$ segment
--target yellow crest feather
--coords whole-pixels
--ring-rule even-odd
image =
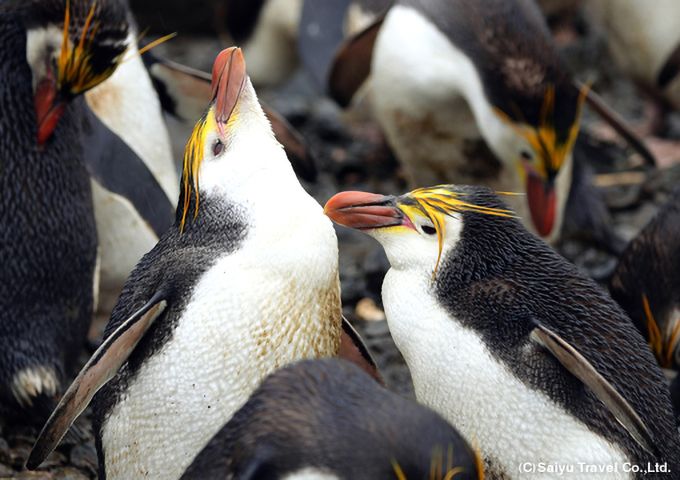
[[[196,202],[195,207],[194,218],[197,217],[199,204],[199,176],[200,168],[204,155],[204,149],[207,133],[211,129],[216,128],[214,117],[211,113],[213,109],[211,106],[197,122],[189,139],[186,145],[183,163],[182,186],[184,196],[183,213],[179,231],[183,232],[187,214],[191,199],[191,195],[195,193]]]
[[[441,258],[445,236],[445,226],[446,216],[452,216],[463,211],[467,211],[506,217],[516,217],[515,213],[511,210],[500,209],[481,206],[466,202],[461,199],[467,195],[448,186],[439,186],[417,189],[406,195],[414,201],[414,205],[401,205],[400,208],[404,209],[413,208],[431,220],[437,233],[439,244],[439,254],[432,279],[435,275]]]
[[[518,122],[514,121],[500,109],[494,108],[496,114],[520,135],[528,141],[531,146],[544,160],[537,166],[537,171],[546,179],[549,171],[557,172],[561,167],[566,157],[572,150],[579,132],[582,110],[587,93],[590,88],[590,83],[587,83],[581,90],[578,98],[575,119],[569,130],[567,138],[564,142],[558,140],[554,124],[555,106],[555,87],[551,85],[546,88],[541,109],[538,128],[533,127],[526,122],[518,107],[513,104],[512,106],[517,118]]]

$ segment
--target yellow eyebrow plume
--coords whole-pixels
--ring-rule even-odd
[[[516,217],[516,214],[511,210],[500,209],[481,206],[469,203],[462,200],[466,193],[455,191],[451,187],[443,186],[416,189],[406,196],[414,201],[414,205],[401,205],[400,208],[404,209],[413,208],[431,220],[437,233],[439,244],[439,254],[432,278],[434,279],[441,257],[445,236],[445,224],[446,216],[452,216],[463,211],[467,211],[506,217]]]
[[[183,213],[179,232],[183,232],[187,214],[189,207],[192,193],[195,192],[196,202],[194,216],[195,219],[198,213],[199,201],[199,175],[201,163],[204,155],[204,147],[208,131],[216,128],[213,112],[213,107],[210,107],[198,121],[194,128],[185,150],[183,165],[182,184],[184,198]]]

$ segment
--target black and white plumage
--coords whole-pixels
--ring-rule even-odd
[[[384,389],[359,368],[345,361],[332,359],[300,361],[271,374],[250,397],[248,401],[205,447],[183,475],[183,479],[244,479],[333,480],[343,479],[366,480],[394,480],[435,478],[478,479],[477,457],[471,448],[445,420],[431,410],[400,397]]]
[[[95,393],[93,423],[99,457],[99,478],[132,478],[142,474],[158,478],[178,478],[192,459],[247,398],[267,374],[293,360],[338,354],[342,333],[336,238],[331,222],[323,216],[319,204],[302,189],[280,145],[275,140],[248,77],[241,51],[233,48],[220,53],[213,71],[213,101],[195,128],[186,150],[182,188],[175,222],[132,273],[114,309],[101,346],[67,392],[38,439],[27,464],[31,469],[40,464]]]
[[[579,463],[620,465],[617,478],[638,478],[623,469],[626,462],[644,466],[665,461],[670,471],[680,471],[680,443],[664,378],[645,342],[621,308],[594,283],[535,236],[527,232],[504,202],[486,188],[445,186],[418,190],[397,198],[356,192],[343,192],[330,200],[324,211],[340,224],[364,230],[383,244],[391,265],[383,285],[383,300],[391,334],[411,369],[417,398],[446,417],[468,441],[477,440],[490,478],[521,478],[521,462],[575,465]],[[645,478],[667,478],[663,471],[649,472]],[[559,477],[548,472],[544,478]]]
[[[80,1],[72,1],[67,24],[66,1],[56,1],[0,2],[2,73],[0,121],[0,180],[4,194],[0,214],[1,246],[0,303],[0,413],[9,421],[44,422],[54,405],[53,401],[72,370],[85,338],[92,315],[96,279],[97,237],[87,161],[88,155],[86,137],[93,129],[85,99],[78,95],[110,74],[126,47],[124,40],[127,34],[125,11],[118,2],[102,2],[94,9]],[[89,14],[91,22],[102,21],[96,33],[88,30],[88,51],[94,55],[85,61],[72,47],[83,37]],[[70,47],[60,50],[65,37]]]

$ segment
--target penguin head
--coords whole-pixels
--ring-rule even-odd
[[[416,272],[427,272],[431,279],[435,276],[443,254],[455,247],[458,243],[465,223],[480,215],[488,215],[504,217],[514,217],[515,213],[499,201],[493,203],[477,202],[477,198],[495,197],[487,187],[443,185],[435,187],[418,189],[399,197],[379,195],[361,192],[343,192],[336,195],[327,202],[323,212],[338,224],[363,231],[375,238],[382,244],[392,267],[398,270],[412,270]]]
[[[129,22],[127,8],[121,0],[42,0],[29,2],[21,7],[27,33],[26,44],[26,56],[33,75],[32,79],[37,126],[37,142],[41,146],[48,140],[70,101],[79,95],[94,87],[112,75],[121,61],[129,45]]]
[[[572,89],[565,87],[557,89],[553,86],[549,86],[542,90],[528,95],[510,97],[494,106],[493,111],[501,120],[497,135],[489,135],[491,147],[497,155],[513,165],[524,184],[533,225],[537,233],[542,237],[552,237],[561,222],[561,212],[566,202],[571,176],[572,152],[578,135],[582,106],[588,89],[586,86],[577,97]]]
[[[179,205],[177,211],[177,220],[182,231],[190,219],[198,215],[202,196],[228,197],[241,203],[253,203],[263,196],[263,190],[275,192],[287,187],[296,186],[302,191],[281,145],[276,141],[270,125],[259,103],[253,87],[247,75],[244,57],[240,48],[232,47],[221,52],[214,64],[212,76],[212,101],[197,123],[185,150]]]

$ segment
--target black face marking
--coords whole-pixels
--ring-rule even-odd
[[[527,151],[526,150],[522,150],[520,153],[521,158],[528,161],[532,161],[533,160],[533,156]]]
[[[157,245],[142,258],[126,283],[112,314],[104,335],[105,339],[123,322],[146,303],[157,292],[164,287],[168,293],[168,307],[152,326],[114,378],[93,397],[93,424],[99,456],[99,478],[105,478],[104,459],[101,442],[101,429],[107,416],[143,364],[156,353],[172,338],[173,332],[193,293],[193,289],[200,278],[214,263],[218,257],[236,251],[240,246],[248,231],[244,213],[237,205],[226,204],[222,199],[215,200],[202,193],[200,214],[186,223],[182,234],[179,227],[180,213],[175,223],[160,239]]]
[[[554,357],[529,341],[529,335],[536,321],[546,325],[579,351],[595,368],[633,407],[662,448],[662,458],[680,469],[680,450],[675,423],[663,377],[647,345],[618,305],[593,282],[538,238],[526,231],[516,219],[461,212],[463,225],[459,242],[442,260],[433,284],[436,298],[455,320],[477,332],[492,354],[507,366],[529,388],[541,391],[596,433],[617,443],[634,463],[657,462],[628,433],[585,385],[568,372]],[[466,198],[472,203],[498,209],[504,204],[485,187],[462,187],[473,193]]]

